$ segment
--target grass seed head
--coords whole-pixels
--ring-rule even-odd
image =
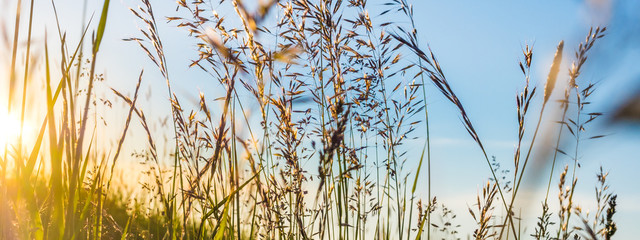
[[[544,105],[548,101],[555,85],[560,68],[560,66],[562,59],[562,54],[564,43],[564,41],[560,41],[557,48],[551,68],[545,85],[544,98]]]

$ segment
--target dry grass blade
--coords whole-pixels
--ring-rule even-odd
[[[542,104],[546,104],[550,97],[556,84],[556,82],[562,60],[562,54],[564,45],[564,41],[560,41],[560,42],[557,47],[551,68],[545,84],[544,99],[544,103]]]
[[[111,177],[113,177],[113,173],[116,163],[121,152],[122,146],[126,138],[127,133],[129,128],[129,126],[134,109],[136,109],[135,105],[137,101],[138,97],[139,88],[142,81],[142,76],[144,71],[141,71],[136,85],[135,90],[133,97],[133,100],[128,100],[127,103],[130,104],[130,108],[128,112],[127,117],[125,121],[125,126],[122,134],[120,138],[119,139],[118,145],[116,150],[111,169],[111,173],[112,173]],[[123,96],[123,95],[114,89],[111,90],[119,96]]]

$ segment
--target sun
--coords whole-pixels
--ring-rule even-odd
[[[21,134],[25,137],[22,138],[24,142],[24,138],[31,133],[31,126],[26,121],[21,125],[20,117],[13,114],[9,114],[5,111],[0,111],[0,153],[4,153],[4,149],[11,149],[16,146]],[[22,133],[20,129],[22,125]]]

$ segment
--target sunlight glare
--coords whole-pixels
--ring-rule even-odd
[[[20,135],[20,128],[21,124],[20,121],[20,117],[13,114],[9,114],[5,111],[0,111],[0,152],[4,152],[5,148],[8,149],[12,149],[11,145],[15,147]],[[22,128],[23,129],[22,133],[24,137],[23,138],[23,142],[25,137],[30,135],[32,129],[30,125],[25,121]]]

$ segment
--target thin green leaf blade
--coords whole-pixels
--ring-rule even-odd
[[[97,31],[93,50],[93,54],[95,54],[98,52],[104,33],[106,26],[108,11],[110,0],[105,0],[102,11]]]

